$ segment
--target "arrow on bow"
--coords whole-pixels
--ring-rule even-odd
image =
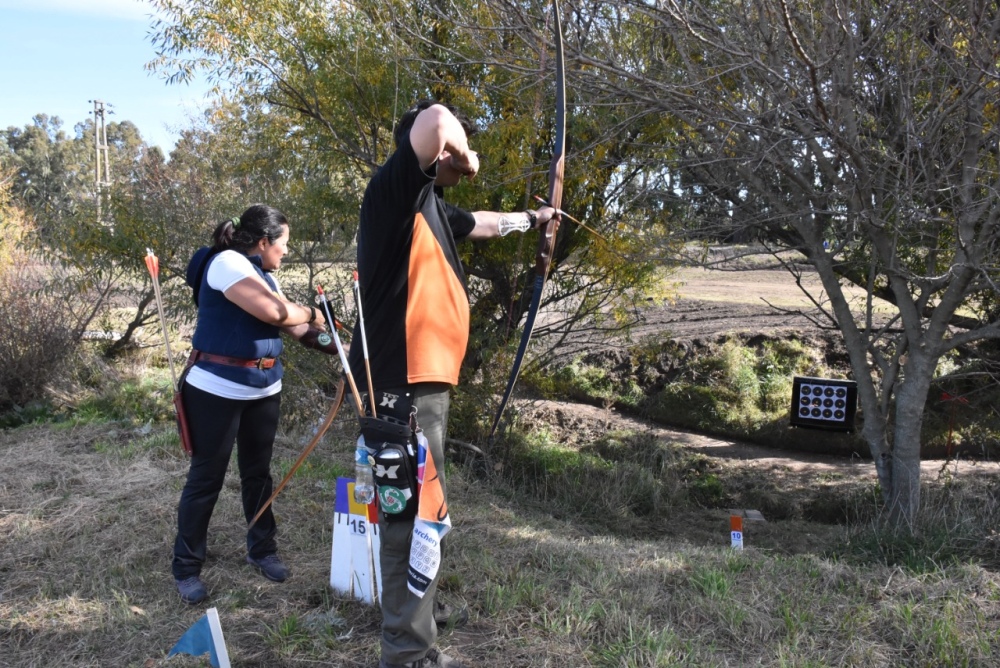
[[[604,236],[578,219],[574,217],[562,210],[557,208],[557,212],[560,216],[568,219],[585,230],[604,242],[607,243],[608,241]],[[532,195],[533,198],[544,206],[550,206],[549,202],[537,195]]]
[[[553,0],[556,92],[556,119],[553,155],[550,163],[548,204],[557,211],[540,234],[536,254],[534,287],[525,325],[510,375],[490,432],[489,441],[493,440],[519,374],[541,302],[541,297],[550,267],[557,234],[561,218],[560,209],[562,197],[565,155],[565,81],[562,30],[557,0]]]

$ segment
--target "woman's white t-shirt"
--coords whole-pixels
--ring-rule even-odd
[[[251,387],[225,379],[195,365],[189,371],[185,381],[194,387],[217,396],[230,399],[250,400],[271,396],[280,392],[283,384],[280,379],[271,385],[264,388]],[[246,256],[236,251],[227,250],[221,252],[211,260],[207,273],[207,282],[210,287],[223,293],[238,282],[248,277],[259,276]]]

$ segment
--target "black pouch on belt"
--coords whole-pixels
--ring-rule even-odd
[[[416,453],[412,431],[409,424],[389,417],[372,418],[364,417],[360,419],[362,434],[369,449],[374,451],[374,478],[380,507],[387,521],[411,520],[416,514],[417,506]]]

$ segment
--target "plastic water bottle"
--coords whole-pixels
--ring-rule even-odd
[[[373,501],[375,492],[372,468],[374,463],[370,452],[362,436],[360,436],[357,443],[355,454],[355,475],[354,498],[357,503],[367,505]]]

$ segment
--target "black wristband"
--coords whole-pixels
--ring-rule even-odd
[[[534,229],[537,223],[537,217],[536,213],[530,210],[526,210],[524,213],[528,216],[528,220],[530,228]]]
[[[317,317],[317,310],[313,307],[309,305],[310,313],[310,317],[307,322],[307,324],[313,324]]]

